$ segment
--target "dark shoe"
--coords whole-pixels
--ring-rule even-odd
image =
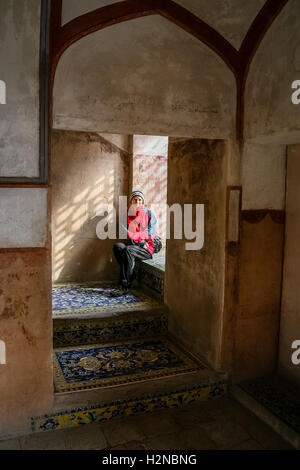
[[[127,293],[130,287],[130,284],[125,280],[121,280],[120,283],[121,289],[123,293]]]

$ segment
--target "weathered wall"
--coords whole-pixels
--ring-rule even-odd
[[[173,135],[198,136],[212,138],[224,138],[234,134],[236,90],[235,80],[232,73],[220,58],[211,50],[195,38],[164,18],[157,15],[137,19],[110,27],[85,37],[68,48],[59,61],[54,84],[54,128],[99,132],[111,132],[123,134]]]
[[[291,360],[292,351],[291,347],[293,340],[300,340],[300,294],[299,290],[300,268],[300,192],[299,180],[300,176],[300,145],[288,146],[287,168],[286,218],[285,243],[284,261],[283,282],[282,305],[280,331],[279,372],[294,381],[297,381],[300,385],[300,365],[294,365]]]
[[[42,188],[0,188],[0,248],[45,247],[47,236],[47,190]]]
[[[166,294],[165,300],[170,309],[169,328],[171,333],[176,337],[192,352],[202,358],[213,367],[218,367],[221,343],[224,290],[225,251],[227,163],[226,158],[226,145],[221,141],[214,141],[195,139],[169,139],[168,172],[168,204],[178,203],[183,204],[204,204],[204,245],[201,250],[187,251],[185,247],[185,239],[179,240],[171,239],[167,241],[167,255],[165,288]]]
[[[286,147],[283,145],[261,145],[249,143],[245,145],[242,158],[242,177],[243,195],[242,210],[266,209],[284,210],[285,198],[285,184],[286,162]]]
[[[0,436],[26,431],[30,431],[30,417],[49,412],[53,399],[52,350],[51,271],[51,262],[49,224],[49,187],[20,187],[16,185],[11,187],[1,186],[0,191],[0,340],[6,343],[6,364],[0,364]],[[23,2],[16,0],[0,1],[0,79],[6,83],[6,104],[0,104],[0,177],[39,177],[39,86],[40,22],[40,0],[30,0]]]
[[[51,296],[51,263],[49,227],[49,191],[45,188],[0,188],[0,340],[6,343],[6,364],[0,365],[0,436],[30,431],[30,417],[46,412],[51,408],[53,397],[52,357],[52,319]]]
[[[186,8],[206,22],[221,34],[238,50],[252,22],[265,2],[265,0],[254,0],[248,1],[242,0],[211,0],[208,2],[205,0],[176,0],[177,3]]]
[[[168,137],[150,136],[133,136],[133,178],[132,189],[139,189],[144,192],[146,199],[146,203],[149,208],[153,210],[158,222],[158,229],[157,233],[165,240],[166,236],[166,214],[167,192],[167,173]]]
[[[205,203],[205,244],[201,251],[185,251],[184,240],[170,240],[168,246],[166,281],[166,302],[171,307],[170,331],[190,349],[214,367],[218,367],[222,344],[230,351],[236,375],[246,376],[267,374],[277,366],[276,350],[278,341],[283,238],[284,184],[284,155],[277,143],[299,142],[299,107],[291,102],[291,81],[299,79],[300,59],[299,0],[290,0],[265,36],[251,65],[246,91],[246,136],[248,140],[243,157],[243,206],[238,243],[227,250],[227,271],[224,275],[226,236],[226,174],[228,170],[228,184],[240,185],[239,157],[233,141],[228,161],[222,141],[173,140],[169,173],[169,202]],[[158,15],[116,25],[88,36],[70,47],[64,54],[58,66],[54,92],[55,124],[59,129],[126,134],[180,135],[216,139],[233,138],[235,128],[236,90],[233,76],[221,59],[195,38]],[[0,436],[29,429],[29,417],[48,412],[53,399],[52,358],[51,274],[49,223],[49,188],[1,188],[0,201],[0,340],[6,342],[7,364],[0,364]],[[0,79],[5,81],[7,89],[6,105],[0,105],[0,177],[39,177],[39,70],[40,0],[3,0],[0,5]],[[291,369],[290,360],[292,333],[300,330],[296,313],[299,305],[297,293],[298,200],[296,149],[295,160],[291,159],[287,213],[287,242],[281,328],[280,373],[299,380],[298,368]],[[177,0],[222,33],[237,48],[264,0],[245,2],[238,0]],[[91,234],[95,206],[91,194],[89,203],[73,222],[80,230],[75,244],[63,236],[62,259],[72,254],[73,272],[86,274],[90,257],[82,257],[80,245],[94,254],[96,250]],[[82,3],[63,0],[63,22],[109,2],[92,0]],[[75,167],[81,160],[72,161],[65,151],[69,166],[62,166],[66,176],[77,178]],[[115,273],[107,257],[96,266],[93,273]],[[105,156],[121,153],[96,136],[92,147],[104,145]],[[224,286],[233,294],[226,303],[228,318],[222,318]],[[126,151],[126,137],[113,135],[110,141]],[[86,150],[86,142],[79,141],[87,159],[92,162],[97,152]],[[237,298],[236,315],[229,319],[233,300]],[[250,141],[260,143],[273,143],[270,147],[250,146]],[[237,226],[234,222],[229,231],[234,239]],[[103,253],[108,254],[108,246],[102,241]],[[61,224],[65,225],[67,217],[61,212]],[[75,266],[76,258],[88,264]],[[108,168],[115,168],[109,159]],[[233,201],[233,212],[238,203]]]
[[[210,3],[205,0],[176,0],[176,2],[206,22],[213,27],[238,49],[251,23],[265,2],[265,0],[251,0],[251,2],[244,0],[227,0],[225,3],[224,0],[210,0]],[[74,2],[74,0],[63,0],[62,19],[63,24],[78,16],[107,5],[116,3],[120,0],[85,0],[85,2]]]
[[[40,0],[27,0],[23,2],[16,0],[6,0],[0,2],[0,79],[6,83],[6,105],[0,105],[0,177],[39,177],[39,52],[40,30]]]
[[[284,227],[285,162],[285,147],[279,146],[264,146],[247,144],[244,149],[242,163],[242,193],[241,234],[239,250],[239,277],[237,289],[238,306],[236,312],[234,335],[234,372],[237,376],[244,377],[258,376],[270,373],[276,370],[277,364],[277,355],[280,315],[280,305],[282,270],[282,262]]]
[[[75,18],[81,15],[89,12],[95,9],[115,3],[119,2],[119,0],[87,0],[83,3],[84,2],[74,2],[74,0],[62,0],[62,25]]]
[[[235,356],[234,367],[236,375],[243,378],[264,375],[275,371],[277,366],[277,354],[280,316],[280,304],[282,269],[282,254],[284,229],[283,218],[279,212],[265,211],[260,214],[256,211],[243,211],[241,225],[241,240],[239,266],[239,277],[238,309],[236,321],[235,338]]]
[[[103,218],[96,214],[105,203],[112,204],[118,209],[119,195],[128,195],[130,154],[108,140],[109,136],[103,137],[97,134],[54,130],[52,136],[52,158],[51,162],[52,202],[53,264],[53,281],[73,281],[106,280],[117,279],[119,272],[118,266],[114,258],[112,248],[115,240],[100,240],[96,233],[96,225]],[[130,136],[117,139],[117,136],[112,136],[112,140],[129,149]]]
[[[247,370],[253,375],[267,373],[276,368],[278,359],[279,323],[280,329],[279,371],[292,379],[299,380],[299,371],[291,362],[291,343],[299,326],[297,309],[299,305],[297,298],[297,259],[299,235],[297,217],[299,195],[297,188],[299,173],[297,147],[291,147],[288,159],[288,186],[286,210],[286,230],[283,223],[285,189],[284,185],[285,171],[281,148],[278,144],[298,143],[300,139],[299,114],[300,106],[292,103],[292,81],[299,80],[300,64],[300,33],[299,26],[300,4],[298,0],[290,0],[286,5],[265,36],[255,56],[250,69],[246,89],[246,117],[245,128],[247,141],[270,144],[269,151],[267,146],[256,149],[257,156],[253,160],[248,151],[248,159],[243,158],[244,172],[244,185],[248,185],[248,190],[243,187],[243,205],[246,213],[243,222],[244,242],[240,263],[241,268],[240,317],[238,327],[240,339],[236,338],[242,348],[242,344],[247,345],[246,351],[241,353],[236,365],[238,370]],[[280,297],[282,277],[281,271],[284,235],[285,229],[285,257],[281,311],[280,316]],[[245,296],[247,283],[249,287],[249,294]],[[250,295],[250,286],[254,293],[254,297]],[[260,215],[258,209],[265,209]]]
[[[45,249],[25,252],[20,251],[6,252],[0,251],[0,339],[6,343],[6,365],[0,365],[0,437],[13,433],[30,431],[30,417],[48,412],[53,402],[52,345],[51,270],[50,251]]]
[[[300,136],[299,109],[300,105],[292,105],[291,96],[293,91],[291,85],[294,80],[299,80],[300,36],[299,20],[300,10],[300,2],[296,0],[290,0],[276,19],[266,34],[255,56],[249,72],[246,90],[246,137],[261,142],[265,141],[271,143],[280,142],[284,144],[298,142]]]

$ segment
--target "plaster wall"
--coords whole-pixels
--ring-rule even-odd
[[[122,150],[128,153],[132,154],[133,139],[132,136],[125,135],[115,134],[100,133],[99,135],[112,144],[118,147]]]
[[[235,139],[231,139],[227,141],[227,160],[228,186],[237,186],[241,185],[241,154],[238,143]]]
[[[165,282],[166,296],[165,300],[170,309],[169,330],[174,336],[192,352],[214,368],[218,368],[221,343],[224,294],[226,219],[226,180],[227,176],[226,145],[221,141],[217,141],[197,139],[169,139],[168,172],[168,203],[170,207],[173,203],[186,204],[204,204],[204,245],[202,249],[190,251],[185,249],[185,239],[173,239],[167,240],[166,264],[166,277]]]
[[[85,37],[68,48],[62,56],[58,64],[54,86],[54,128],[98,132],[109,132],[136,135],[180,135],[222,138],[234,135],[235,121],[236,86],[233,74],[216,54],[191,35],[162,17],[157,15],[141,18],[115,25]]]
[[[284,210],[285,198],[285,184],[286,162],[286,146],[282,145],[263,145],[247,143],[244,148],[242,159],[242,183],[243,189],[242,210],[269,209]]]
[[[16,188],[0,187],[0,340],[4,342],[6,347],[6,363],[0,365],[0,437],[13,435],[30,431],[30,418],[48,412],[53,403],[52,351],[51,271],[49,212],[49,188]],[[6,86],[6,104],[0,104],[0,177],[39,177],[39,75],[40,31],[40,0],[30,0],[23,2],[16,0],[0,1],[0,80],[4,81]]]
[[[23,252],[19,250],[10,252],[0,252],[0,338],[6,345],[6,364],[0,366],[0,438],[18,433],[30,432],[30,418],[48,412],[52,406],[53,398],[52,353],[52,320],[51,297],[51,266],[50,251],[44,249]]]
[[[234,372],[240,379],[265,375],[275,372],[277,365],[277,360],[280,314],[280,306],[282,271],[282,261],[284,226],[282,214],[277,212],[242,211],[239,269],[239,278],[237,302],[238,303],[234,337],[235,339]]]
[[[119,274],[119,268],[114,258],[112,248],[116,240],[100,240],[97,236],[96,229],[98,222],[103,218],[96,213],[106,204],[112,204],[118,211],[119,203],[119,195],[128,195],[130,154],[101,136],[97,134],[55,130],[52,134],[52,166],[51,171],[52,189],[53,281],[74,281],[107,280],[117,279]],[[125,136],[120,140],[127,148]],[[116,142],[116,135],[112,138]],[[129,135],[126,140],[130,142]]]
[[[157,234],[161,237],[165,245],[166,233],[166,221],[167,213],[166,209],[167,199],[167,172],[168,162],[167,158],[168,154],[168,137],[150,136],[133,136],[133,168],[132,189],[137,189],[142,190],[145,195],[147,206],[154,211],[157,221]]]
[[[299,142],[300,131],[299,118],[300,105],[292,104],[291,97],[294,90],[291,87],[293,80],[299,80],[300,36],[299,20],[300,12],[300,2],[296,0],[290,0],[285,6],[268,31],[257,51],[250,68],[246,89],[245,118],[246,116],[245,128],[246,138],[260,143],[283,144]]]
[[[206,22],[221,34],[238,50],[252,22],[265,2],[264,0],[251,0],[250,2],[246,0],[212,0],[208,2],[205,0],[176,0],[176,2],[187,9]]]
[[[241,378],[255,377],[275,372],[277,365],[278,343],[279,333],[284,229],[285,189],[286,159],[286,147],[282,145],[264,145],[247,142],[243,149],[242,160],[242,206],[240,226],[240,235],[238,273],[236,296],[236,314],[235,325],[233,329],[234,345],[233,363],[235,375]]]
[[[136,155],[142,154],[150,156],[162,156],[167,158],[168,154],[168,136],[156,136],[138,135],[134,135],[133,140],[133,154]]]
[[[0,79],[6,83],[6,104],[0,104],[0,177],[39,177],[39,54],[40,32],[40,0],[27,0],[23,2],[16,0],[6,0],[0,2]]]
[[[39,247],[45,247],[47,240],[47,227],[48,223],[47,202],[47,190],[40,188],[2,188],[0,190],[0,248],[16,248]]]
[[[74,2],[74,0],[62,0],[62,26],[66,23],[79,16],[94,10],[98,8],[119,2],[121,0],[87,0],[83,3],[84,2]]]
[[[300,340],[300,294],[299,290],[300,268],[300,248],[299,244],[300,236],[300,189],[299,185],[300,169],[300,145],[288,146],[287,169],[286,219],[285,242],[283,279],[282,305],[280,331],[279,360],[279,372],[300,385],[300,365],[293,364],[291,360],[291,356],[294,351],[291,347],[293,340]]]

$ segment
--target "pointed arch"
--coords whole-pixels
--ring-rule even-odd
[[[194,36],[218,54],[230,69],[236,78],[237,92],[236,123],[236,136],[241,144],[244,137],[244,101],[245,89],[249,68],[255,54],[265,34],[288,0],[267,0],[252,23],[243,41],[239,50],[235,49],[224,37],[208,24],[173,0],[127,0],[102,7],[82,15],[61,26],[62,0],[52,0],[50,43],[50,60],[51,64],[50,79],[50,123],[52,123],[52,103],[54,76],[59,59],[65,50],[72,44],[87,35],[110,26],[129,20],[151,15],[161,15]]]

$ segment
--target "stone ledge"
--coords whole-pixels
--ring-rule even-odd
[[[58,347],[82,345],[87,344],[99,344],[115,340],[138,337],[151,336],[158,334],[166,334],[168,330],[168,313],[167,308],[161,307],[147,311],[126,312],[122,315],[105,318],[79,319],[81,318],[67,319],[55,319],[53,322],[53,336],[54,348]]]
[[[165,270],[162,266],[157,265],[150,260],[137,261],[137,279],[141,287],[149,294],[154,296],[158,301],[163,302],[164,292],[164,282]]]
[[[273,413],[251,396],[245,391],[237,384],[230,384],[228,393],[234,398],[241,404],[268,425],[276,432],[287,442],[297,449],[300,450],[300,435],[292,428],[284,422],[277,416]]]
[[[104,402],[91,406],[87,406],[65,409],[47,415],[31,418],[32,432],[49,431],[56,429],[61,429],[96,422],[100,422],[110,420],[118,417],[134,415],[142,413],[152,412],[159,409],[172,408],[197,401],[203,401],[209,399],[213,399],[227,394],[227,380],[220,377],[216,378],[208,377],[196,385],[195,383],[179,388],[175,387],[160,393],[141,394],[136,396],[127,393],[128,398],[124,400],[120,399],[115,401]],[[82,394],[85,392],[77,392],[77,394]]]

